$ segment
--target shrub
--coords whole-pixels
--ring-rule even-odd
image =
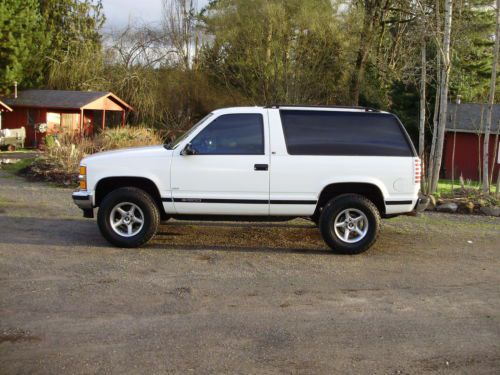
[[[28,172],[31,176],[45,180],[69,185],[77,182],[78,170],[81,159],[92,153],[122,148],[151,145],[157,145],[162,143],[160,138],[153,130],[142,127],[130,127],[126,127],[113,129],[107,129],[92,139],[66,134],[59,135],[58,138],[51,136],[46,136],[45,148],[45,152],[34,161]]]
[[[128,127],[110,129],[106,130],[94,138],[94,152],[123,148],[150,145],[157,145],[163,142],[155,131],[142,126],[138,127]]]

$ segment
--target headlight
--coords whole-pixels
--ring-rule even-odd
[[[79,169],[79,177],[78,175],[79,182],[79,186],[80,190],[86,190],[87,188],[87,175],[86,166],[80,166]]]

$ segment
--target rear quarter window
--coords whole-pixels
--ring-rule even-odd
[[[414,156],[414,152],[409,139],[400,122],[394,115],[381,113],[363,112],[313,111],[302,110],[280,110],[281,119],[288,153],[292,155],[341,155],[364,156]]]

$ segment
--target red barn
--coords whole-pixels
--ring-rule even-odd
[[[127,113],[132,107],[111,92],[96,92],[56,90],[27,90],[19,92],[16,98],[5,98],[1,99],[14,110],[8,113],[4,113],[2,127],[7,128],[18,128],[24,126],[26,130],[26,147],[37,147],[45,134],[40,131],[40,124],[46,124],[46,134],[70,133],[91,136],[96,132],[107,127],[124,126]]]
[[[453,145],[455,144],[454,167],[454,176],[457,180],[461,174],[464,179],[480,180],[482,166],[482,162],[484,134],[484,129],[486,125],[487,105],[482,104],[466,103],[459,104],[453,103],[449,103],[445,137],[443,167],[442,174],[444,178],[451,179],[452,173]],[[489,143],[489,169],[494,165],[493,181],[496,181],[500,166],[499,152],[500,146],[500,105],[496,104],[493,109],[491,128],[491,133]]]

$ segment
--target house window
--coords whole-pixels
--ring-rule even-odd
[[[61,117],[60,113],[51,112],[47,112],[47,132],[50,134],[55,133],[59,133],[61,129]]]
[[[70,113],[47,112],[47,125],[49,134],[54,133],[71,133],[79,131],[80,118],[80,114]]]

